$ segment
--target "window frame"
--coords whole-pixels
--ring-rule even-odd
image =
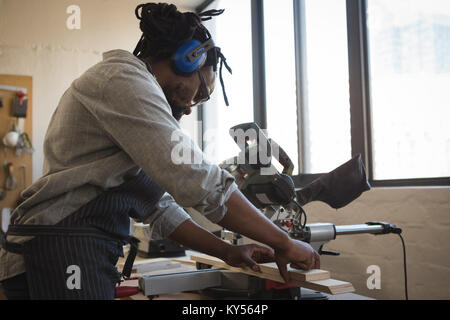
[[[367,0],[346,0],[348,48],[350,95],[351,139],[352,157],[361,154],[369,182],[374,187],[401,187],[450,186],[450,177],[374,180],[373,165],[371,113],[370,70],[370,54],[368,46],[367,7]],[[304,120],[305,110],[307,106],[308,98],[305,84],[307,75],[305,66],[306,60],[305,31],[305,0],[293,0],[294,21],[297,99],[298,138],[299,162],[299,174],[293,177],[296,187],[303,187],[322,175],[324,173],[310,174],[304,173],[306,160],[305,145],[308,124]],[[264,27],[264,5],[263,0],[251,0],[253,63],[253,69],[254,121],[263,129],[267,129],[267,116],[265,64]],[[216,1],[214,0],[207,0],[195,9],[199,13]],[[202,111],[200,107],[198,120],[203,121]]]

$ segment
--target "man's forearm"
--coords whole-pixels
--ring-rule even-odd
[[[212,234],[191,220],[186,220],[176,229],[172,233],[169,237],[171,239],[178,242],[191,249],[197,251],[220,258],[225,261],[227,250],[230,246],[230,245]]]
[[[268,219],[255,207],[247,199],[238,189],[230,197],[226,204],[228,210],[225,216],[218,224],[223,227],[230,230],[241,234],[252,239],[270,246],[275,249],[282,248],[289,240],[289,236]]]

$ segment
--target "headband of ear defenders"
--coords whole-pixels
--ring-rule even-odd
[[[229,107],[229,103],[225,88],[223,77],[223,66],[225,66],[229,73],[232,74],[232,70],[227,63],[225,57],[222,53],[220,48],[216,47],[208,30],[202,24],[198,27],[207,36],[207,40],[202,43],[198,40],[192,39],[183,44],[176,52],[173,57],[174,64],[178,72],[182,74],[189,75],[203,67],[206,63],[213,66],[215,73],[217,70],[217,64],[220,62],[219,76],[225,103]],[[198,14],[203,22],[212,19],[213,16],[217,16],[223,13],[224,9],[219,10],[209,10]],[[212,58],[210,62],[208,60],[208,52],[212,50]]]

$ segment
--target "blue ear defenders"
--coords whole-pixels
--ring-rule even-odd
[[[190,40],[182,45],[175,53],[173,57],[173,61],[176,72],[183,75],[189,75],[202,67],[206,61],[207,57],[207,52],[214,48],[214,44],[211,38],[209,40],[203,43],[197,40]]]

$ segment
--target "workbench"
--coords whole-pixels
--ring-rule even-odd
[[[198,252],[187,250],[185,256],[173,258],[162,258],[144,259],[140,257],[136,257],[135,265],[155,264],[156,265],[161,264],[161,268],[158,270],[154,270],[143,273],[146,275],[154,275],[156,276],[193,272],[197,270],[195,263],[189,258],[193,255],[199,255]],[[193,291],[191,292],[182,292],[158,295],[150,298],[146,296],[141,292],[132,296],[124,298],[120,298],[117,300],[198,300],[216,300],[213,298],[206,295],[200,291]],[[353,293],[342,293],[344,294],[326,295],[329,300],[372,300],[374,299]],[[135,279],[122,282],[121,286],[139,287],[139,280]],[[315,292],[312,290],[302,288],[302,296]],[[118,266],[120,272],[126,257],[119,259]],[[174,263],[170,268],[165,267],[163,263],[164,261],[172,262]],[[141,276],[143,274],[134,272],[130,277],[133,278]],[[178,265],[178,267],[173,267],[173,265]]]

